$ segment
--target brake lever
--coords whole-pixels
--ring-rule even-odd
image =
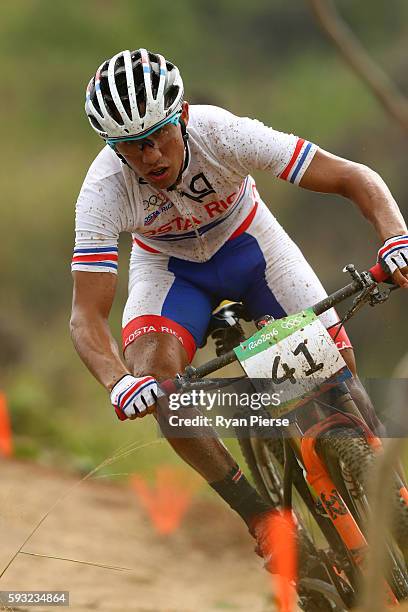
[[[354,264],[348,264],[343,270],[343,272],[348,272],[351,276],[353,280],[359,282],[363,290],[353,301],[353,305],[347,314],[348,318],[354,315],[354,313],[366,303],[373,307],[378,304],[384,303],[389,298],[391,291],[395,290],[398,286],[394,285],[387,289],[380,290],[378,286],[378,282],[389,282],[389,277],[386,276],[386,273],[381,270],[378,265],[370,269],[368,272],[364,271],[360,273],[355,267]]]

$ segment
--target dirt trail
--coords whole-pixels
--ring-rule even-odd
[[[117,571],[64,561],[19,554],[0,582],[0,590],[70,590],[70,608],[16,606],[14,610],[39,611],[62,610],[114,612],[125,611],[148,612],[205,612],[225,610],[242,610],[254,612],[269,612],[273,609],[270,578],[253,552],[253,543],[241,521],[225,508],[206,501],[195,501],[177,532],[167,537],[157,535],[132,491],[127,487],[99,481],[87,481],[75,489],[50,515],[23,549],[30,552],[130,568],[134,571]],[[36,524],[57,498],[80,479],[28,463],[2,460],[0,466],[0,572]]]

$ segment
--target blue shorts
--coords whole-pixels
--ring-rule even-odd
[[[193,262],[146,251],[138,240],[134,242],[130,264],[129,295],[123,315],[123,349],[142,335],[153,332],[169,333],[176,336],[186,349],[190,361],[196,349],[202,345],[212,312],[222,300],[241,301],[254,320],[268,313],[276,319],[298,311],[319,301],[327,295],[317,277],[297,247],[269,211],[266,224],[264,214],[262,221],[255,219],[243,233],[227,241],[211,259],[203,263]],[[336,312],[332,309],[320,317],[327,329],[339,322]],[[343,329],[336,339],[339,349],[352,347]]]

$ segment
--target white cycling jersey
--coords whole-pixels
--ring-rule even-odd
[[[185,168],[180,182],[174,190],[159,190],[147,183],[121,161],[108,146],[103,149],[90,167],[79,196],[76,209],[76,238],[72,269],[79,271],[117,272],[117,243],[120,232],[131,232],[137,246],[151,253],[158,252],[186,260],[200,262],[208,261],[246,220],[262,213],[266,206],[260,199],[250,173],[255,170],[265,170],[280,178],[298,184],[318,148],[304,139],[273,130],[256,120],[238,117],[223,109],[213,106],[191,105],[188,127],[189,138],[186,151]]]

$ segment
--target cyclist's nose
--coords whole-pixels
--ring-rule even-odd
[[[142,160],[144,164],[148,165],[152,165],[156,163],[162,156],[160,149],[156,143],[154,146],[147,146],[143,148],[142,155]]]

